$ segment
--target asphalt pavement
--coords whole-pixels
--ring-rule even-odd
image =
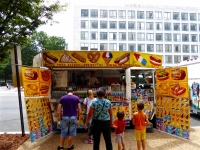
[[[0,132],[13,132],[15,133],[22,132],[22,126],[20,116],[19,102],[18,93],[18,89],[16,88],[11,88],[9,91],[6,86],[0,86]],[[26,115],[26,111],[24,103],[24,94],[22,90],[21,93],[21,97],[23,113],[23,117],[22,119],[24,123],[24,128],[25,132],[29,132],[28,127]]]
[[[0,133],[9,132],[18,133],[22,132],[22,128],[20,114],[19,105],[18,90],[17,88],[13,88],[10,90],[8,90],[6,86],[0,86]],[[29,131],[27,122],[25,105],[24,100],[24,93],[25,92],[21,91],[21,96],[23,113],[24,131],[28,133]],[[191,127],[200,127],[200,115],[191,114],[190,123],[191,123]]]

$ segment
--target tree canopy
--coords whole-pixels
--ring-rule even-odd
[[[45,32],[41,31],[39,32],[35,32],[31,37],[29,40],[29,42],[21,47],[22,59],[22,65],[25,65],[32,66],[33,58],[33,57],[39,53],[43,50],[64,50],[68,49],[67,45],[64,38],[62,37],[52,36],[48,36]]]
[[[1,0],[0,5],[0,63],[4,62],[5,60],[9,55],[9,49],[13,48],[13,45],[22,45],[27,42],[27,37],[30,37],[33,33],[38,27],[47,23],[50,21],[53,21],[53,15],[57,13],[63,9],[67,5],[61,5],[60,6],[59,1],[51,5],[46,5],[48,4],[43,3],[43,0]]]

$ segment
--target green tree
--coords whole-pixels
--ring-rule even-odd
[[[59,1],[51,5],[47,5],[42,1],[44,0],[1,0],[0,5],[0,63],[4,62],[4,60],[8,58],[9,53],[9,49],[13,48],[14,44],[18,45],[22,45],[27,42],[27,37],[30,37],[37,28],[42,25],[46,24],[50,21],[54,23],[53,18],[53,14],[57,13],[63,9],[64,8],[66,8],[66,5],[61,5],[60,6]]]
[[[43,50],[65,50],[67,49],[67,45],[64,38],[62,37],[52,36],[48,36],[45,32],[41,31],[39,32],[35,32],[28,42],[28,43],[23,46],[22,46],[21,50],[22,54],[22,64],[25,65],[32,66],[33,58],[33,57],[39,53]]]

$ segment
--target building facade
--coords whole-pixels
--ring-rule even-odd
[[[179,62],[185,60],[196,58],[200,56],[199,49],[200,51],[200,9],[196,8],[171,7],[159,6],[132,5],[127,5],[123,6],[112,6],[114,7],[106,6],[75,6],[74,11],[74,31],[73,50],[97,50],[104,51],[108,50],[113,51],[131,51],[153,53],[163,55],[163,67],[175,66]]]

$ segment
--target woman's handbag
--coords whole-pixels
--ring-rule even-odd
[[[99,117],[100,114],[103,109],[105,104],[105,100],[104,99],[104,103],[102,108],[98,115],[92,119],[91,124],[89,128],[88,136],[89,134],[89,136],[93,135],[94,131],[94,119]]]

